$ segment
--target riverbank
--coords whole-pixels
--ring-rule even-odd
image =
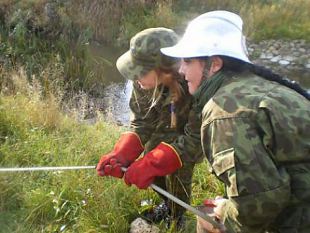
[[[309,0],[264,1],[258,0],[249,1],[245,0],[224,0],[220,1],[208,0],[161,0],[157,1],[147,0],[136,0],[128,1],[118,0],[94,1],[72,0],[35,0],[31,1],[25,0],[12,1],[8,0],[2,0],[0,4],[0,68],[4,67],[5,71],[17,70],[22,66],[29,78],[33,76],[40,77],[42,82],[59,82],[59,78],[68,91],[77,92],[81,90],[88,92],[101,91],[104,86],[103,81],[111,77],[103,77],[102,72],[103,67],[109,66],[110,55],[106,54],[95,61],[97,65],[95,70],[93,64],[94,57],[90,56],[89,45],[95,41],[106,46],[120,47],[127,48],[131,37],[143,29],[151,27],[166,27],[174,29],[177,33],[182,34],[188,22],[199,14],[218,9],[228,10],[240,14],[244,22],[244,33],[253,41],[261,41],[265,39],[285,39],[289,40],[303,39],[309,42],[310,38],[308,10],[310,6]],[[61,70],[63,75],[54,79],[45,77],[47,73],[56,73],[52,71],[46,71],[47,66]],[[285,64],[288,60],[279,59]]]
[[[249,55],[253,63],[259,64],[271,69],[277,73],[299,82],[305,89],[310,89],[310,43],[303,40],[264,40],[258,43],[253,43],[249,42],[248,47]]]

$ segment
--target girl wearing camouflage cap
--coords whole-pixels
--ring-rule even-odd
[[[309,94],[297,84],[281,77],[262,67],[252,64],[247,55],[242,30],[242,19],[236,14],[225,11],[212,11],[199,16],[190,22],[181,40],[174,46],[160,49],[163,53],[169,56],[182,59],[179,72],[183,74],[188,82],[189,91],[198,103],[196,107],[197,113],[201,118],[201,145],[214,174],[226,186],[226,197],[213,200],[207,200],[205,204],[208,213],[213,215],[222,225],[222,229],[216,229],[210,224],[198,218],[197,232],[233,232],[252,233],[275,232],[305,233],[310,232],[310,115]],[[189,159],[187,155],[178,150],[178,144],[173,143],[169,146],[160,144],[161,154],[157,148],[149,153],[142,159],[131,164],[125,175],[125,182],[146,188],[155,176],[169,174],[181,167],[183,163]],[[154,167],[149,169],[148,176],[142,176],[144,164]]]
[[[178,37],[172,30],[165,28],[149,28],[138,33],[130,40],[130,49],[118,59],[116,65],[120,73],[126,78],[133,81],[134,88],[130,102],[130,108],[133,114],[130,126],[130,132],[123,133],[119,140],[115,145],[113,151],[102,156],[97,166],[98,175],[105,176],[123,177],[123,173],[120,168],[127,167],[139,157],[142,152],[147,153],[154,149],[160,142],[164,141],[171,144],[178,136],[184,133],[184,127],[186,122],[191,121],[195,124],[200,121],[194,119],[190,120],[188,116],[195,116],[195,114],[190,113],[192,98],[188,91],[186,83],[177,72],[178,59],[165,56],[160,52],[160,48],[174,45],[177,41]],[[195,158],[194,160],[183,164],[182,168],[176,171],[169,177],[159,177],[151,182],[166,190],[185,202],[189,203],[191,192],[191,182]],[[176,220],[177,224],[182,228],[184,208],[178,206],[164,197],[161,197],[166,201],[153,209],[150,213],[146,213],[146,217],[151,221],[158,222],[164,219],[170,223],[170,220]],[[202,157],[202,148],[195,146],[195,150],[192,150],[194,157]],[[148,173],[148,167],[145,165],[143,175]],[[197,138],[196,146],[201,138]],[[200,126],[197,127],[198,131]]]

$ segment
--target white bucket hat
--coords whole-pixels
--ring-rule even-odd
[[[248,57],[245,42],[245,38],[242,32],[243,22],[239,15],[226,11],[211,11],[197,17],[189,23],[183,36],[179,42],[174,46],[160,49],[162,53],[168,56],[182,58],[203,57],[217,55],[222,55],[232,57],[246,62],[251,63]]]

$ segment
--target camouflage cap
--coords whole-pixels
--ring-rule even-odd
[[[116,63],[117,68],[122,75],[126,78],[132,80],[136,80],[155,68],[161,67],[170,68],[177,62],[177,58],[168,57],[161,53],[160,48],[175,45],[178,40],[178,36],[173,30],[161,27],[156,28],[152,28],[146,29],[136,34],[130,41],[130,49],[125,53],[119,57]]]

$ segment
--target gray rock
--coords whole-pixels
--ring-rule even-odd
[[[295,60],[295,58],[289,55],[287,55],[283,57],[284,60],[291,61]]]
[[[280,56],[276,56],[270,59],[272,60],[269,61],[273,62],[277,62],[282,58]]]
[[[130,230],[129,233],[159,233],[160,231],[160,229],[156,226],[149,224],[144,220],[141,218],[137,218],[132,222],[130,226]]]
[[[291,63],[289,61],[285,60],[280,60],[279,63],[281,65],[288,65]]]
[[[258,58],[262,59],[266,59],[267,58],[265,53],[261,53],[260,57]]]

